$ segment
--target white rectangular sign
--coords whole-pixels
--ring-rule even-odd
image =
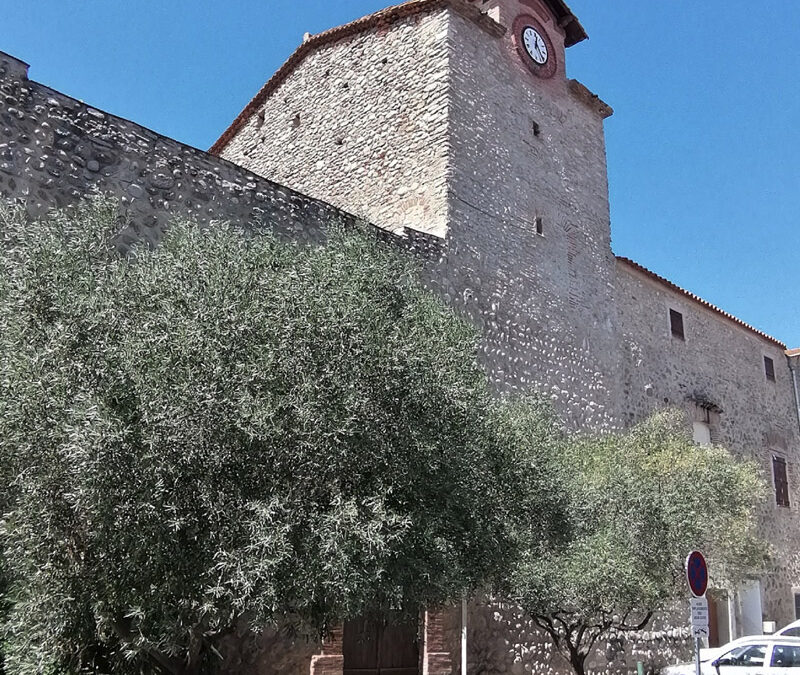
[[[693,637],[708,637],[709,633],[709,611],[707,597],[691,598],[691,625]]]

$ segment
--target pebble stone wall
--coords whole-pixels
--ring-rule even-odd
[[[269,180],[222,159],[160,135],[137,124],[106,113],[28,79],[28,65],[0,51],[0,194],[4,199],[22,202],[33,215],[40,215],[53,208],[71,205],[93,192],[108,194],[120,200],[121,211],[131,224],[120,240],[123,246],[139,240],[157,242],[172,218],[181,217],[201,225],[216,221],[232,221],[267,227],[278,234],[302,241],[317,241],[324,237],[325,227],[333,221],[354,224],[360,219],[329,204]],[[436,247],[436,242],[421,233],[397,231],[398,236],[385,235],[403,246],[425,254]]]
[[[354,38],[312,51],[271,95],[220,155],[263,176],[339,206],[391,230],[413,223],[415,229],[444,236],[447,224],[447,24],[444,12],[409,17],[386,28],[377,27]]]
[[[551,399],[569,423],[577,427],[608,428],[614,426],[611,356],[615,349],[613,325],[613,274],[602,120],[607,110],[576,84],[564,80],[563,33],[559,47],[560,73],[538,90],[532,88],[504,28],[488,30],[469,15],[444,2],[431,10],[324,45],[309,53],[268,95],[246,124],[222,150],[221,155],[260,174],[360,214],[386,229],[404,227],[437,235],[446,241],[445,255],[430,275],[430,283],[450,304],[466,312],[485,335],[482,358],[498,391],[543,393]],[[536,216],[544,219],[544,237],[532,234]],[[534,136],[534,121],[540,126],[540,137]]]
[[[617,283],[620,313],[620,365],[622,414],[629,423],[635,422],[661,406],[674,405],[685,407],[691,421],[703,421],[705,405],[711,404],[718,412],[710,415],[712,440],[725,446],[738,456],[754,460],[762,467],[764,475],[771,486],[773,452],[786,458],[790,490],[790,508],[777,507],[773,492],[764,507],[761,520],[764,534],[774,546],[774,568],[761,580],[764,620],[776,621],[779,627],[794,620],[793,588],[800,586],[800,551],[797,546],[800,529],[800,435],[791,373],[783,347],[745,329],[685,296],[666,287],[626,263],[618,265]],[[685,341],[671,336],[669,309],[681,312],[684,320]],[[766,378],[764,357],[770,357],[775,365],[775,383]]]
[[[554,37],[559,72],[549,81],[533,77],[520,58],[510,32],[499,38],[477,30],[460,15],[450,16],[450,239],[444,293],[472,316],[485,334],[485,363],[499,390],[510,392],[538,391],[551,399],[566,421],[577,428],[607,429],[616,426],[614,368],[616,308],[614,298],[614,261],[610,247],[610,223],[603,128],[606,107],[581,97],[581,86],[566,79],[564,72],[564,35],[544,8],[535,2],[514,3],[507,15],[535,14]],[[537,218],[543,231],[537,234]]]

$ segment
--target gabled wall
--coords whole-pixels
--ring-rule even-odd
[[[406,226],[444,238],[448,228],[446,199],[448,61],[446,12],[441,7],[328,43],[309,52],[270,95],[222,151],[221,156],[268,178],[338,206],[392,231]]]

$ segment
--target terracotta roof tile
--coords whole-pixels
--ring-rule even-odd
[[[639,264],[625,257],[617,256],[617,261],[630,267],[664,286],[685,296],[727,319],[732,322],[750,331],[785,351],[787,349],[786,345],[776,339],[746,323],[738,318],[723,310],[694,294],[678,286],[665,278],[660,276]]]

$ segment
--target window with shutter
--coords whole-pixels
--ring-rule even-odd
[[[670,321],[672,336],[681,340],[685,340],[683,315],[679,312],[670,308]]]
[[[775,373],[774,361],[769,357],[764,356],[764,360],[765,366],[765,371],[767,380],[774,382],[776,380]]]
[[[787,471],[786,460],[782,457],[778,455],[773,455],[773,474],[776,498],[776,502],[778,506],[786,507],[790,507],[789,496],[789,491]]]

